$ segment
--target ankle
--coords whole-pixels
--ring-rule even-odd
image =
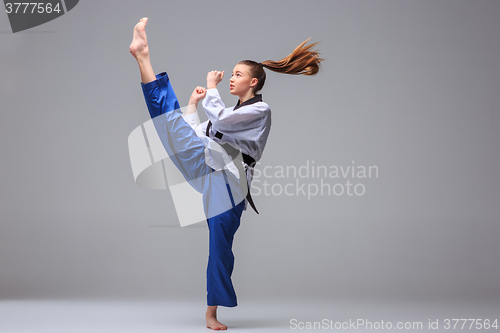
[[[207,311],[205,315],[206,315],[207,318],[210,317],[216,318],[217,317],[217,313],[213,311]]]
[[[150,62],[149,51],[147,47],[146,48],[142,50],[140,54],[139,54],[135,57],[138,63],[141,64],[148,63]]]

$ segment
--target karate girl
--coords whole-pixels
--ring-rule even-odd
[[[201,87],[195,88],[189,101],[186,114],[182,114],[180,107],[166,72],[155,75],[150,62],[149,51],[145,29],[148,19],[144,18],[134,27],[133,40],[129,49],[139,65],[141,77],[141,84],[147,106],[161,140],[169,156],[188,182],[199,192],[203,194],[203,203],[209,230],[209,256],[207,270],[207,304],[206,321],[207,327],[216,330],[224,330],[228,327],[220,323],[216,317],[217,306],[233,307],[237,305],[237,299],[231,280],[234,263],[232,244],[235,233],[239,226],[242,212],[247,206],[247,202],[257,211],[249,194],[254,165],[261,157],[267,141],[271,125],[271,111],[258,92],[263,88],[266,76],[264,68],[280,73],[314,75],[318,73],[321,60],[316,51],[310,50],[316,43],[303,47],[307,40],[300,45],[288,56],[279,61],[268,60],[262,63],[244,59],[234,67],[229,83],[230,94],[240,97],[235,107],[226,108],[219,95],[217,87],[224,77],[224,71],[210,71],[207,76],[207,88]],[[230,156],[234,158],[234,148],[241,152],[244,161],[235,159],[232,167],[217,168],[212,161],[206,159],[205,149],[210,147],[211,141],[221,145]],[[195,114],[198,102],[203,99],[203,107],[209,120],[199,125]]]

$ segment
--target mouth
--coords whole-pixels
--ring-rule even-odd
[[[230,87],[228,88],[233,89],[234,87],[234,85],[230,85]]]

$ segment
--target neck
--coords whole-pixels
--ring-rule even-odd
[[[246,94],[239,96],[240,104],[241,104],[250,99],[256,96],[255,95],[250,89]]]

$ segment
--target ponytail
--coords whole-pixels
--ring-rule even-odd
[[[319,53],[311,48],[319,43],[317,42],[304,47],[304,45],[310,38],[308,39],[295,48],[293,52],[284,58],[278,61],[267,60],[261,63],[250,60],[243,60],[238,63],[250,66],[250,75],[259,80],[254,90],[254,94],[261,90],[265,84],[266,75],[264,68],[280,73],[296,75],[307,75],[312,76],[318,74],[320,67],[320,63],[325,59],[319,58]]]

